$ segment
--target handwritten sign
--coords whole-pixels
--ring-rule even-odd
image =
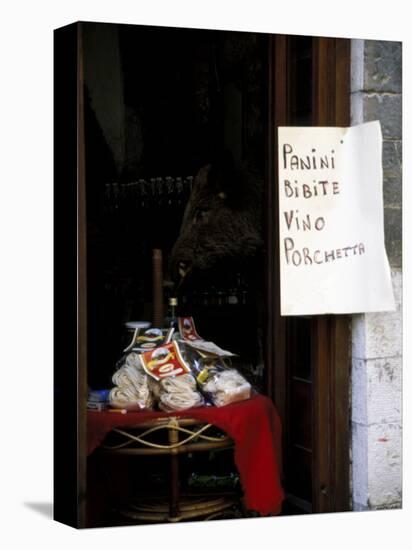
[[[281,315],[299,315],[385,311],[395,309],[389,266],[384,244],[381,149],[382,143],[380,124],[376,121],[349,128],[313,127],[282,127],[278,128],[279,146],[279,209],[281,308]]]

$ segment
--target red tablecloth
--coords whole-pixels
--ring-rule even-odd
[[[279,513],[284,496],[280,480],[281,462],[281,426],[278,414],[271,400],[264,395],[257,395],[248,400],[221,407],[208,407],[194,408],[172,413],[154,412],[130,412],[126,414],[107,412],[88,411],[88,453],[90,454],[113,428],[138,426],[142,422],[161,417],[170,416],[189,417],[215,425],[227,433],[235,442],[234,456],[244,493],[244,498],[247,509],[256,511],[263,515]]]

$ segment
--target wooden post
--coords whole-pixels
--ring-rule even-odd
[[[171,473],[170,484],[170,493],[169,512],[170,518],[176,518],[180,515],[179,502],[179,464],[178,449],[173,447],[170,451],[171,455],[171,468],[170,475]],[[170,426],[169,431],[169,444],[174,445],[179,442],[179,438],[178,431]]]
[[[343,315],[325,315],[313,317],[313,354],[314,376],[313,418],[314,444],[313,455],[314,467],[313,510],[319,512],[346,511],[350,509],[349,481],[350,405],[350,362],[349,347],[350,339],[349,316]],[[320,126],[348,126],[350,122],[350,39],[313,38],[313,124]]]
[[[268,67],[268,123],[267,146],[267,161],[266,172],[268,184],[265,191],[266,207],[266,241],[267,245],[266,262],[266,292],[268,305],[266,322],[267,332],[266,337],[265,362],[267,366],[266,379],[266,393],[275,403],[284,424],[286,416],[285,389],[286,382],[284,368],[285,358],[285,319],[280,316],[280,280],[279,259],[277,253],[279,238],[279,230],[277,165],[278,161],[277,148],[277,127],[288,123],[288,102],[286,80],[288,69],[288,47],[287,36],[283,35],[269,36]]]

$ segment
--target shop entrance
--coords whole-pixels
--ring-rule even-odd
[[[87,384],[93,387],[108,386],[120,350],[123,322],[151,317],[151,254],[154,247],[163,251],[166,281],[174,279],[167,267],[198,168],[213,162],[223,175],[243,170],[254,174],[262,183],[261,224],[262,245],[245,258],[234,245],[222,263],[210,261],[178,287],[180,311],[194,316],[200,333],[244,357],[247,373],[258,390],[270,396],[280,412],[284,429],[283,456],[284,484],[287,494],[284,513],[332,512],[349,509],[349,473],[348,320],[343,317],[281,318],[279,314],[279,292],[277,228],[276,130],[279,125],[347,125],[349,114],[349,41],[233,32],[84,24],[81,47],[84,82],[84,181],[79,182],[85,193],[84,230],[87,246],[80,260],[87,269],[87,281],[83,278],[83,322],[87,322],[87,339],[81,334],[80,379],[83,396]],[[79,493],[85,495],[85,455],[80,445]],[[110,80],[103,88],[97,68],[111,63]],[[83,425],[85,412],[79,404],[79,423]],[[236,187],[221,191],[233,193],[236,210]],[[111,49],[110,59],[104,58],[105,45]],[[177,288],[165,285],[165,296]]]

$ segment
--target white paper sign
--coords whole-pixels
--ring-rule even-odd
[[[349,128],[313,127],[282,127],[278,128],[279,146],[279,206],[281,309],[281,315],[299,315],[385,311],[395,309],[389,266],[384,244],[382,177],[382,136],[379,122],[375,121]]]

